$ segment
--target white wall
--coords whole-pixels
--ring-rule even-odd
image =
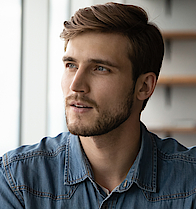
[[[24,36],[23,59],[23,84],[22,117],[22,144],[31,144],[36,142],[40,140],[46,133],[46,112],[47,104],[46,106],[47,92],[47,49],[48,15],[48,0],[24,0],[24,31],[23,38]]]
[[[1,30],[0,35],[0,94],[0,128],[1,132],[0,143],[0,156],[8,150],[16,148],[19,144],[19,121],[20,99],[20,60],[21,36],[21,5],[20,0],[13,0],[5,1],[0,0],[0,26]],[[10,31],[14,31],[14,34]]]

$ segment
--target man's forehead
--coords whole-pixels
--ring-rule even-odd
[[[128,38],[127,37],[117,33],[118,34],[105,33],[89,32],[85,32],[85,33],[77,35],[77,36],[67,41],[66,48],[65,52],[66,56],[73,56],[73,54],[77,52],[81,54],[84,53],[88,53],[88,57],[89,56],[93,54],[95,56],[97,53],[98,57],[92,57],[90,58],[93,59],[103,59],[106,55],[108,60],[110,56],[116,56],[116,58],[123,56],[125,56],[129,59],[129,54],[132,47],[130,47],[130,42]]]
[[[82,32],[78,34],[67,40],[66,39],[65,46],[69,45],[67,44],[71,42],[74,40],[78,40],[82,39],[86,37],[93,37],[96,42],[96,39],[99,38],[103,40],[108,40],[108,39],[114,43],[115,41],[119,44],[118,45],[122,43],[122,41],[126,42],[130,42],[127,36],[123,34],[119,33],[102,32],[92,31],[85,31],[87,32]],[[90,40],[91,39],[87,40],[90,41]],[[109,41],[108,44],[110,43]]]

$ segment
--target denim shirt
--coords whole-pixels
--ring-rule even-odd
[[[63,133],[54,138],[44,138],[39,144],[21,147],[4,155],[0,160],[0,209],[20,209],[24,208],[29,209],[96,209],[100,208],[105,209],[160,209],[196,209],[196,148],[188,149],[181,145],[175,140],[170,138],[162,140],[148,131],[142,123],[142,141],[140,151],[134,163],[123,182],[118,186],[108,195],[98,186],[94,180],[90,164],[80,144],[79,138],[69,133]]]

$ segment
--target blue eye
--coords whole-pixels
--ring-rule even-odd
[[[66,68],[71,68],[69,69],[77,68],[76,65],[75,65],[71,63],[67,63],[66,66]]]
[[[96,68],[98,71],[106,72],[109,71],[109,70],[101,66],[100,66]]]

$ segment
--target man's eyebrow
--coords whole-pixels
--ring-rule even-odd
[[[88,59],[88,63],[92,63],[101,64],[108,66],[117,68],[118,67],[117,64],[114,63],[108,60],[98,59]],[[77,59],[74,58],[69,56],[63,56],[62,61],[67,62],[67,61],[70,62],[77,62]]]
[[[117,64],[113,63],[112,62],[108,60],[98,59],[89,59],[88,62],[92,63],[101,64],[113,67],[117,67],[116,68],[118,67]]]
[[[63,61],[66,62],[64,61],[76,62],[77,60],[71,57],[63,56],[62,61]]]

